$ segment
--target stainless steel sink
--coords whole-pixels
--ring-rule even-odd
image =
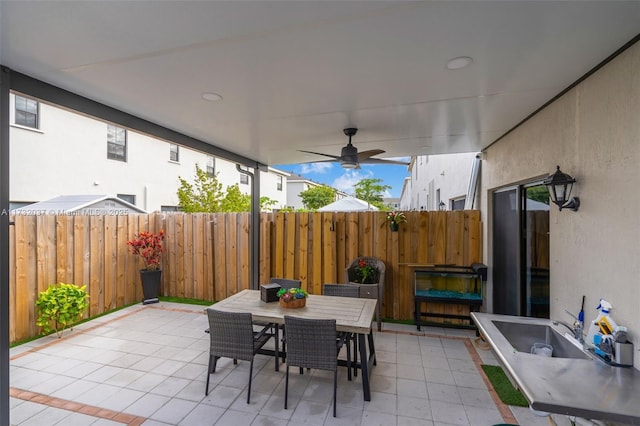
[[[549,325],[523,323],[499,321],[493,320],[493,324],[508,341],[516,351],[530,353],[532,346],[536,343],[541,343],[549,345],[553,347],[553,352],[552,357],[559,358],[588,359],[593,359],[590,355],[577,347],[566,338],[559,332]]]

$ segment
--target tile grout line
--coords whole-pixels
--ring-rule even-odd
[[[509,407],[501,401],[493,386],[484,372],[481,366],[482,365],[482,361],[475,347],[470,339],[465,339],[465,345],[470,355],[475,366],[483,380],[500,414],[505,422],[516,425],[518,422]]]
[[[67,411],[84,414],[90,416],[126,424],[128,426],[141,426],[147,419],[147,418],[90,405],[79,403],[72,401],[54,397],[35,392],[22,390],[14,387],[10,387],[10,397],[32,402]]]
[[[85,329],[79,330],[72,335],[66,337],[70,338],[87,333],[105,325],[127,317],[142,311],[142,309],[137,309],[137,310],[127,313],[110,320],[95,325]],[[18,359],[29,354],[37,352],[41,350],[62,342],[68,339],[57,338],[56,340],[52,340],[48,342],[42,344],[10,357],[10,361]]]
[[[200,312],[186,309],[160,306],[143,306],[130,312],[122,314],[115,318],[100,323],[85,329],[78,330],[72,335],[68,335],[67,338],[71,338],[80,335],[85,334],[98,328],[111,323],[138,313],[143,312],[145,308],[165,310],[167,311],[200,314]],[[10,357],[10,361],[18,359],[29,354],[37,352],[41,350],[52,346],[66,340],[67,339],[58,338],[58,339],[47,342]]]

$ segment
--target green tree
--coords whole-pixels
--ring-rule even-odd
[[[217,179],[217,175],[211,176],[204,170],[202,170],[196,163],[195,182],[192,184],[179,176],[180,186],[177,192],[180,207],[185,212],[191,213],[198,212],[217,212],[221,210],[221,203],[223,198],[222,185]]]
[[[321,186],[312,187],[299,193],[300,198],[307,209],[316,210],[335,201],[336,190],[326,185],[319,185]]]
[[[225,195],[221,202],[220,211],[223,212],[246,212],[250,211],[251,205],[251,195],[240,192],[238,183],[227,187]]]
[[[383,201],[383,194],[392,187],[388,185],[382,185],[382,179],[366,178],[355,184],[355,195],[357,198],[367,202],[372,205],[382,210],[386,210],[388,208]]]
[[[277,200],[272,199],[266,196],[262,196],[261,198],[260,196],[260,210],[263,211],[271,211],[276,204],[277,204]]]
[[[180,207],[184,211],[189,213],[200,212],[207,212],[211,213],[220,212],[246,212],[250,211],[251,205],[251,196],[241,192],[238,184],[232,185],[227,187],[225,192],[222,191],[222,185],[217,180],[217,176],[210,176],[196,164],[195,182],[192,184],[179,177],[180,187],[177,193]],[[277,204],[277,201],[265,196],[260,198],[260,207],[261,211],[270,209]]]

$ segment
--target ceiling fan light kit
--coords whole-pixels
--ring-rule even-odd
[[[364,151],[359,153],[357,148],[352,145],[351,138],[357,133],[358,129],[356,128],[345,128],[343,131],[345,135],[349,137],[348,144],[342,148],[340,156],[309,151],[299,150],[301,152],[324,156],[332,158],[332,160],[310,161],[313,162],[339,162],[343,168],[350,169],[359,169],[361,163],[370,164],[385,164],[402,165],[406,166],[410,163],[400,161],[372,158],[373,156],[384,153],[384,150],[377,149]]]

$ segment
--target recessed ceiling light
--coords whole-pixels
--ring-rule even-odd
[[[470,65],[473,61],[472,57],[462,56],[461,57],[457,57],[452,59],[448,61],[447,65],[447,69],[453,70],[457,69],[461,69],[466,67]]]
[[[209,92],[204,92],[206,93],[202,93],[201,97],[205,100],[207,101],[214,102],[220,101],[223,99],[221,95],[215,93]]]

